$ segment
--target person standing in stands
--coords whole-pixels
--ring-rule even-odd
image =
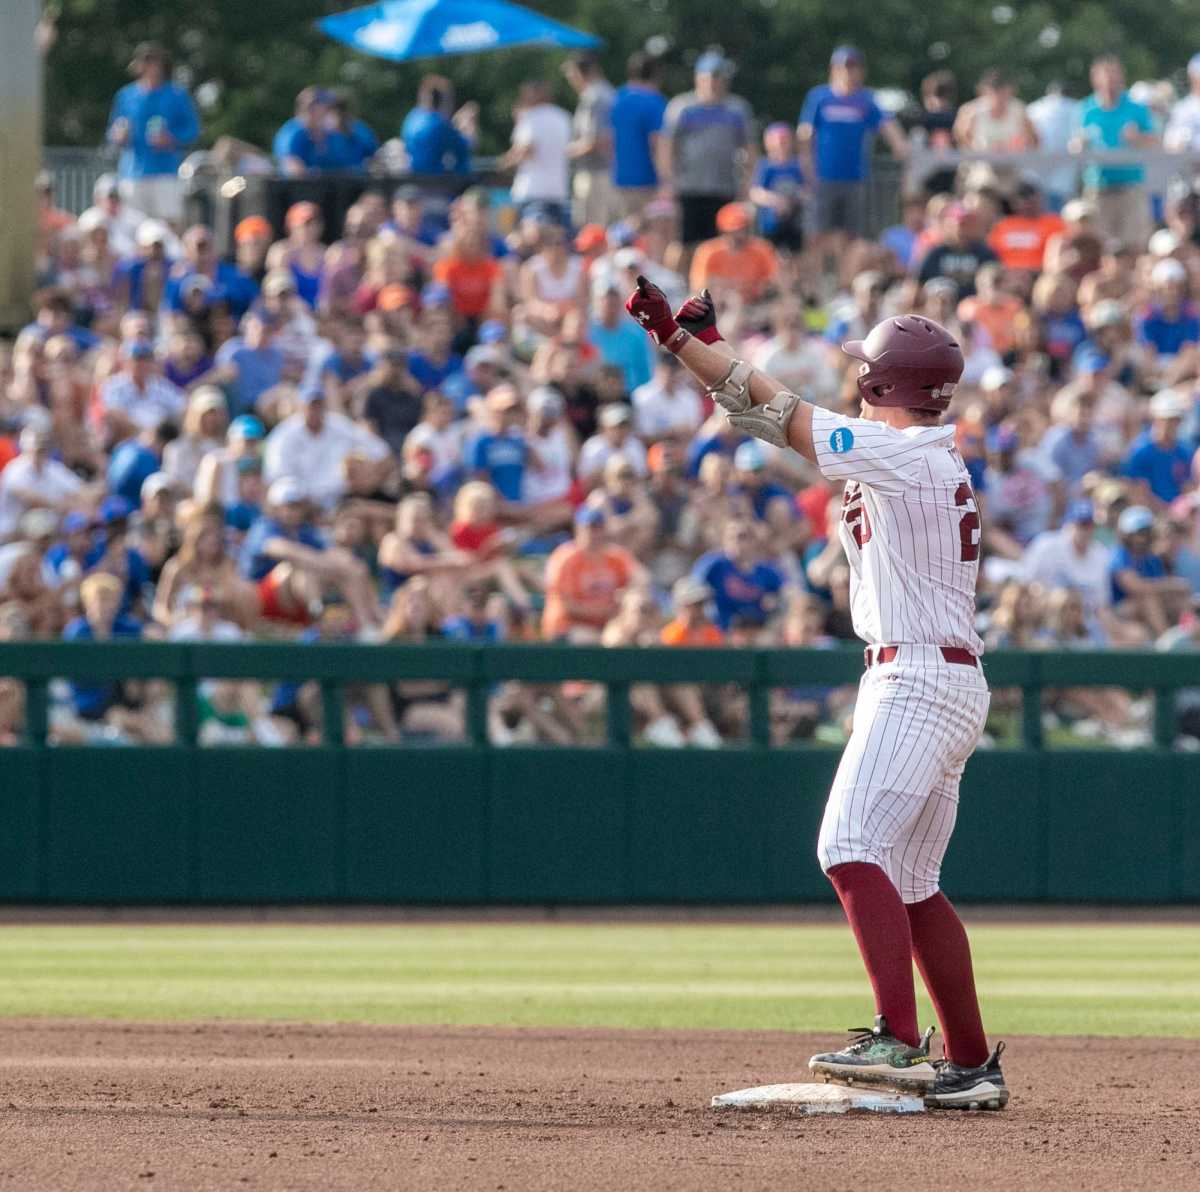
[[[869,175],[869,153],[872,134],[881,131],[896,157],[904,158],[908,151],[907,139],[895,120],[876,103],[873,93],[863,85],[867,68],[862,53],[854,46],[841,46],[832,52],[829,83],[812,88],[804,100],[797,131],[802,158],[807,157],[805,175],[815,179],[815,227],[820,251],[838,256],[850,241],[866,235],[866,194]]]
[[[753,133],[751,108],[743,98],[729,93],[729,82],[735,67],[720,51],[709,50],[696,59],[694,90],[673,98],[664,112],[662,136],[658,140],[657,165],[661,186],[672,189],[678,201],[681,225],[680,236],[683,250],[688,251],[716,234],[716,215],[721,208],[740,197],[745,189]],[[677,270],[682,262],[680,252],[668,264]]]
[[[201,129],[194,104],[186,91],[170,81],[172,60],[166,50],[155,41],[138,44],[128,68],[136,80],[120,89],[115,96],[107,128],[107,141],[122,150],[118,170],[122,195],[129,204],[149,216],[180,226],[183,216],[182,192],[178,172],[184,150],[196,141]]]
[[[658,87],[658,61],[639,50],[629,57],[627,65],[627,82],[616,93],[610,114],[613,143],[613,176],[617,206],[623,219],[635,218],[654,196],[659,180],[655,164],[667,102]]]
[[[453,104],[453,91],[450,81],[440,76],[430,75],[422,79],[418,89],[416,106],[407,114],[402,126],[401,135],[409,160],[409,168],[413,173],[434,175],[449,174],[465,175],[470,172],[473,131],[478,111],[477,105],[465,104],[452,119],[445,114]]]
[[[573,165],[572,183],[573,217],[576,227],[591,223],[607,225],[615,218],[611,176],[613,151],[611,113],[615,97],[615,90],[605,77],[598,61],[593,53],[580,53],[569,58],[562,69],[566,79],[578,96],[578,101],[572,120],[572,139],[567,148],[567,154]]]

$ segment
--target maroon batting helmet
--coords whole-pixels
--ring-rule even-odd
[[[865,339],[844,343],[842,351],[862,361],[857,380],[860,396],[871,405],[945,412],[965,366],[961,347],[944,327],[920,315],[904,315],[887,319],[874,327]]]

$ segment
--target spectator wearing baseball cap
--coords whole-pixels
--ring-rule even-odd
[[[1155,517],[1149,508],[1132,504],[1122,511],[1117,520],[1117,542],[1110,559],[1109,570],[1114,608],[1125,618],[1140,623],[1154,637],[1158,637],[1174,622],[1190,594],[1188,582],[1170,576],[1166,563],[1154,547]]]
[[[13,534],[25,512],[33,508],[45,508],[64,514],[86,503],[87,493],[83,481],[67,466],[51,456],[52,441],[49,431],[31,425],[22,430],[19,442],[20,452],[0,473],[0,540]]]
[[[283,174],[293,177],[345,169],[353,156],[353,149],[343,134],[330,127],[332,96],[318,86],[305,87],[297,96],[294,116],[283,124],[275,135],[272,150],[277,166]]]
[[[107,141],[121,150],[118,169],[122,194],[133,207],[152,217],[177,224],[182,220],[182,192],[178,172],[184,150],[199,138],[200,127],[196,109],[186,90],[171,81],[171,58],[159,43],[143,42],[136,47],[129,68],[136,80],[117,91],[107,125]]]
[[[633,434],[632,411],[625,403],[610,403],[601,406],[598,415],[598,432],[582,444],[578,460],[577,470],[580,480],[588,486],[598,481],[611,458],[618,456],[625,458],[640,477],[648,474],[645,445]]]
[[[99,395],[104,412],[125,426],[139,430],[156,427],[168,418],[178,423],[186,406],[183,392],[160,374],[153,344],[143,339],[124,343],[121,350],[121,367],[102,384]]]
[[[264,475],[269,484],[284,478],[302,482],[307,496],[317,507],[330,508],[345,493],[347,486],[347,459],[353,455],[362,457],[382,475],[391,457],[387,443],[365,427],[339,412],[327,410],[324,395],[318,390],[308,390],[301,395],[300,408],[277,425],[266,439],[264,447]]]
[[[239,501],[239,465],[251,460],[261,468],[262,445],[267,431],[259,418],[253,415],[241,415],[230,421],[224,446],[208,453],[198,467],[194,490],[196,504],[202,507],[213,505],[231,507]]]
[[[583,641],[596,641],[605,625],[617,612],[621,595],[628,586],[643,579],[643,569],[625,548],[607,539],[604,514],[600,509],[585,505],[576,513],[574,538],[553,550],[547,561],[545,575],[545,606],[542,624],[543,637],[553,640],[566,638]]]
[[[689,248],[714,236],[717,212],[740,195],[753,140],[753,116],[747,101],[728,92],[734,65],[718,50],[709,50],[699,56],[695,63],[694,90],[674,97],[665,109],[656,162],[661,186],[671,187],[679,203],[680,239]]]
[[[720,293],[735,292],[745,304],[752,304],[762,299],[779,272],[779,261],[769,242],[752,234],[753,216],[748,204],[733,202],[722,207],[715,216],[718,236],[699,245],[693,258],[689,280],[692,291],[714,288]]]
[[[718,646],[724,643],[724,633],[708,618],[707,607],[712,600],[713,594],[708,585],[688,574],[676,581],[672,589],[672,601],[676,616],[662,628],[661,637],[663,644],[674,646]]]
[[[907,140],[895,120],[877,104],[871,91],[864,86],[866,67],[862,53],[853,46],[839,46],[831,56],[829,82],[810,89],[805,99],[797,124],[802,159],[812,164],[805,172],[815,179],[815,227],[826,251],[865,234],[866,181],[869,175],[869,149],[873,133],[882,132],[896,156],[901,157],[907,153]]]
[[[1121,475],[1140,483],[1142,500],[1152,500],[1168,505],[1179,497],[1190,477],[1192,452],[1178,440],[1182,420],[1189,414],[1189,403],[1177,390],[1165,389],[1155,394],[1148,404],[1149,426],[1132,444],[1122,463]]]
[[[1150,271],[1151,301],[1138,315],[1135,321],[1135,329],[1138,340],[1152,348],[1159,358],[1174,357],[1185,347],[1200,342],[1200,314],[1189,298],[1189,282],[1186,268],[1176,258],[1168,257],[1158,261]]]
[[[317,204],[307,200],[291,204],[285,216],[286,240],[281,242],[272,250],[270,258],[271,270],[286,269],[290,271],[298,295],[311,310],[316,308],[325,268],[326,247],[322,242],[323,220],[321,211]]]

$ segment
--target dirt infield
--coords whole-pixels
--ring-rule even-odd
[[[1113,1190],[1199,1187],[1200,1040],[1010,1039],[1007,1067],[1014,1100],[1003,1114],[928,1114],[907,1118],[797,1118],[712,1112],[706,1106],[713,1093],[747,1085],[801,1079],[808,1054],[831,1039],[778,1033],[593,1031],[410,1028],[2,1022],[0,1031],[0,1187],[19,1189],[232,1189],[486,1189],[539,1192],[552,1189],[841,1189],[1002,1188],[1014,1192],[1090,1186]]]

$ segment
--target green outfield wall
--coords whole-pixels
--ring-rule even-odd
[[[0,673],[27,683],[27,742],[0,752],[0,902],[63,904],[246,903],[572,904],[805,902],[830,898],[813,852],[821,809],[840,751],[821,747],[768,747],[768,697],[771,687],[854,682],[863,663],[858,651],[612,650],[558,646],[175,645],[74,643],[0,646]],[[992,687],[1021,690],[1020,745],[977,752],[965,772],[958,825],[944,872],[944,887],[961,900],[1177,903],[1200,901],[1200,755],[1172,750],[1175,691],[1200,683],[1200,667],[1192,657],[1111,654],[1002,654],[987,659]],[[63,676],[98,679],[162,677],[175,683],[177,745],[149,748],[47,746],[47,684]],[[315,679],[324,695],[325,744],[284,750],[196,745],[196,686],[202,678]],[[468,744],[412,747],[346,747],[342,742],[344,684],[442,678],[466,690]],[[630,744],[630,683],[735,682],[750,691],[751,740],[719,751],[651,749]],[[505,679],[544,683],[583,678],[607,685],[607,744],[596,748],[492,747],[486,742],[488,694]],[[1047,748],[1042,738],[1041,691],[1081,685],[1116,685],[1153,693],[1157,708],[1155,747],[1131,752]]]

